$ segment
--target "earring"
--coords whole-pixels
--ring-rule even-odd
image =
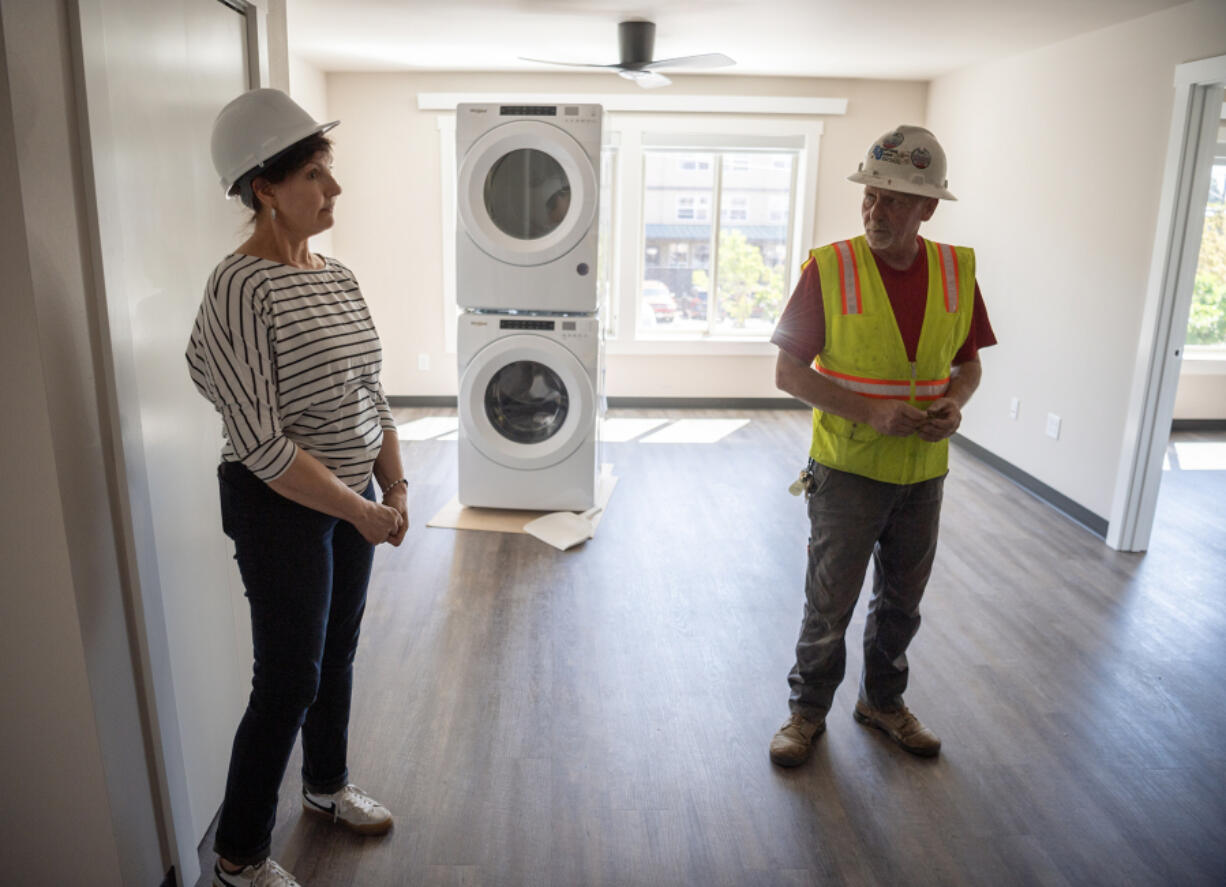
[[[270,207],[271,215],[271,220],[275,222],[277,215],[275,207]]]

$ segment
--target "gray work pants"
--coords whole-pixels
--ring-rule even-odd
[[[909,675],[905,652],[920,623],[919,604],[930,574],[936,549],[944,477],[907,485],[885,483],[811,463],[816,483],[807,502],[811,526],[805,587],[806,599],[794,666],[789,675],[791,710],[815,721],[824,718],[845,672],[846,651],[844,637],[862,586],[870,557],[874,563],[874,582],[864,634],[864,664],[859,697],[874,708],[889,710],[899,708]]]

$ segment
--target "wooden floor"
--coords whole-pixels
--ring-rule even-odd
[[[688,417],[748,416],[750,424],[714,444],[606,443],[604,456],[620,479],[597,537],[580,550],[560,553],[529,537],[424,527],[456,490],[456,443],[434,440],[404,444],[414,525],[401,549],[380,548],[359,655],[351,736],[352,779],[396,812],[396,829],[385,839],[361,839],[299,815],[297,751],[283,789],[273,855],[308,885],[851,885],[1223,885],[1226,878],[1226,471],[1172,471],[1166,475],[1150,552],[1123,555],[955,448],[947,487],[941,545],[911,660],[910,705],[945,741],[938,760],[914,759],[851,719],[865,600],[850,628],[848,675],[811,761],[789,772],[769,764],[767,742],[786,715],[786,680],[800,618],[807,529],[803,503],[786,492],[806,451],[808,416],[795,412],[687,413]],[[210,871],[209,834],[200,858]],[[619,416],[679,415],[618,411]],[[427,412],[401,410],[402,421]]]

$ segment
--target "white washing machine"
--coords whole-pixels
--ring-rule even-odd
[[[597,311],[596,263],[600,157],[603,109],[597,104],[522,105],[460,104],[457,108],[457,300],[460,308],[588,313]]]
[[[459,370],[459,503],[469,506],[535,510],[584,510],[594,505],[598,476],[598,420],[602,407],[602,336],[597,317],[539,316],[468,312],[460,316],[457,341]]]

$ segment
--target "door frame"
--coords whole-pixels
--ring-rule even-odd
[[[1159,210],[1137,360],[1107,536],[1108,546],[1122,551],[1145,551],[1151,535],[1180,374],[1210,176],[1222,106],[1222,89],[1226,82],[1226,54],[1176,66],[1174,82],[1175,96]]]

